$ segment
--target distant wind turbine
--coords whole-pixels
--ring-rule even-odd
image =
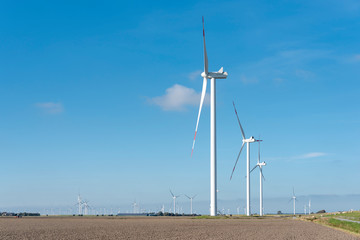
[[[92,208],[88,205],[88,201],[86,199],[83,203],[84,207],[84,215],[88,215],[88,210]]]
[[[262,167],[267,165],[266,164],[265,162],[260,162],[260,141],[262,141],[263,140],[258,140],[258,161],[256,165],[250,172],[251,173],[255,168],[259,167],[260,175],[260,216],[263,216],[263,182],[262,182],[264,178],[264,182],[265,180],[264,176],[262,172]]]
[[[205,38],[204,21],[204,17],[202,18],[203,26],[203,32],[204,54],[204,71],[201,75],[203,78],[203,84],[198,115],[193,143],[192,147],[192,151],[191,156],[193,153],[198,127],[199,121],[203,104],[205,98],[207,82],[208,79],[211,79],[210,102],[210,164],[210,215],[215,216],[217,212],[217,195],[216,191],[217,187],[217,182],[216,159],[216,79],[227,79],[228,73],[223,71],[223,67],[222,66],[218,72],[208,72],[208,59],[206,49]]]
[[[185,196],[190,199],[190,204],[191,202],[190,207],[191,205],[190,209],[191,209],[190,213],[192,216],[193,212],[193,208],[192,204],[193,200],[197,195],[192,196],[194,197],[188,197],[190,196],[186,195]]]
[[[171,196],[172,194],[173,202],[174,210],[173,208],[174,214],[176,214],[176,198],[180,197],[180,195],[177,195],[177,196],[173,194],[171,190],[170,189]]]
[[[136,200],[132,203],[133,211],[134,214],[137,213],[136,207],[139,205],[136,203]]]
[[[78,203],[74,205],[78,206],[78,215],[81,215],[82,213],[83,202],[82,202],[80,194],[78,194],[77,202]]]
[[[294,190],[294,187],[293,189],[293,195],[291,199],[290,198],[289,203],[292,199],[293,201],[293,213],[295,217],[296,214],[295,210],[296,208],[296,200],[297,202]]]
[[[240,122],[239,117],[234,103],[233,101],[233,105],[235,112],[240,128],[243,139],[242,142],[243,142],[232,171],[230,179],[231,180],[238,161],[243,148],[246,142],[247,146],[247,173],[246,177],[247,181],[247,208],[246,215],[249,216],[251,215],[250,202],[250,143],[261,141],[263,140],[256,140],[252,135],[250,138],[246,139],[244,131]]]

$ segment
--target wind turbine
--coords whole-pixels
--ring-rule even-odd
[[[294,217],[296,215],[295,211],[296,207],[296,200],[297,202],[296,197],[294,191],[294,187],[293,190],[293,196],[292,197],[289,201],[289,203],[292,199],[293,201],[293,209]]]
[[[264,176],[262,172],[262,167],[267,165],[266,164],[265,162],[260,162],[260,141],[262,140],[258,140],[258,162],[254,168],[249,172],[251,173],[255,168],[259,167],[260,173],[260,216],[263,216],[263,185],[262,181],[264,178],[264,182],[265,180]]]
[[[174,209],[173,210],[175,215],[176,213],[176,198],[180,197],[180,195],[175,196],[170,189],[171,196],[172,194]]]
[[[191,215],[193,214],[193,210],[192,203],[193,199],[198,195],[194,195],[193,197],[189,197],[189,196],[185,194],[186,197],[190,199],[191,207],[190,206],[191,212],[190,211]]]
[[[249,216],[251,215],[250,202],[250,143],[262,141],[263,140],[256,140],[252,135],[250,138],[246,139],[244,131],[240,122],[234,102],[233,103],[233,104],[235,112],[241,131],[242,136],[243,138],[242,142],[243,142],[232,171],[230,179],[231,180],[238,161],[243,148],[246,142],[247,146],[247,173],[246,177],[247,181],[247,206],[246,215]]]
[[[133,207],[133,212],[134,214],[137,213],[136,208],[138,204],[137,205],[136,201],[135,199],[134,204],[133,202],[131,206]]]
[[[309,200],[309,216],[311,213],[311,200]]]
[[[211,79],[210,102],[210,164],[210,215],[215,216],[217,212],[217,195],[216,191],[217,187],[216,156],[216,79],[227,79],[228,73],[223,71],[223,67],[222,66],[218,72],[208,72],[208,59],[206,49],[205,38],[204,21],[204,17],[202,18],[203,28],[203,32],[204,54],[204,72],[200,74],[203,78],[203,84],[198,115],[193,143],[192,147],[192,151],[191,156],[193,153],[198,127],[199,121],[204,100],[206,92],[207,82],[208,79]]]
[[[84,207],[84,215],[88,215],[88,210],[92,208],[88,205],[88,201],[86,199],[83,203]]]
[[[82,202],[80,194],[78,194],[77,203],[78,204],[74,204],[78,206],[78,215],[81,215],[82,213],[82,206],[83,202]]]

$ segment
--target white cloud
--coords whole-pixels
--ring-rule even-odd
[[[352,60],[356,62],[360,61],[360,54],[355,54],[352,58]]]
[[[328,155],[326,154],[328,153],[318,152],[310,152],[312,153],[308,153],[295,157],[292,158],[295,159],[305,159],[314,158],[324,156]]]
[[[200,102],[201,93],[198,93],[193,89],[177,84],[167,89],[165,95],[156,97],[149,99],[150,103],[160,106],[163,110],[168,111],[181,111],[185,110],[186,106],[198,106]],[[209,104],[209,95],[206,95],[205,99],[204,104]]]
[[[271,161],[283,160],[287,161],[300,160],[316,158],[325,156],[329,155],[328,153],[320,152],[309,152],[311,153],[306,153],[301,155],[285,157],[271,157],[266,159],[266,160]]]
[[[241,82],[243,82],[245,84],[257,83],[258,82],[257,78],[250,78],[244,75],[241,75],[240,78]]]
[[[254,62],[249,62],[241,66],[238,70],[241,74],[241,81],[245,84],[261,82],[268,80],[272,80],[276,84],[280,83],[285,79],[288,81],[292,79],[303,80],[309,80],[316,77],[315,73],[304,69],[308,69],[311,66],[313,61],[323,59],[334,59],[331,52],[313,49],[298,49],[294,50],[280,51],[274,54]]]
[[[274,78],[273,81],[275,83],[281,84],[280,83],[284,82],[284,79],[282,78]]]
[[[46,102],[42,102],[44,103],[36,103],[35,106],[43,111],[44,113],[49,114],[60,114],[64,111],[64,107],[63,107],[62,103]]]
[[[202,71],[201,70],[197,70],[195,71],[190,73],[188,77],[189,77],[190,80],[194,80],[198,78],[201,78],[201,75]]]
[[[307,80],[315,76],[315,74],[313,72],[301,69],[297,69],[295,72],[297,77],[299,77],[299,78]]]

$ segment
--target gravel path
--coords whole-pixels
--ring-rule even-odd
[[[341,221],[346,221],[350,222],[359,223],[360,225],[360,221],[356,221],[342,218],[334,218]]]
[[[182,239],[190,240],[191,239],[254,239],[259,240],[264,239],[268,240],[275,239],[310,239],[314,240],[319,239],[334,239],[345,240],[360,239],[352,235],[333,229],[313,223],[285,218],[247,219],[201,219],[158,217],[99,218],[76,217],[58,218],[52,217],[24,218],[19,219],[13,218],[0,218],[0,239],[34,239],[38,240],[45,239],[62,239],[66,240],[99,239]]]

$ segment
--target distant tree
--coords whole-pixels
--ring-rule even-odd
[[[325,210],[321,210],[317,212],[318,214],[321,213],[326,213],[326,211]]]
[[[279,210],[278,212],[277,210],[277,214],[280,215],[283,213]]]

